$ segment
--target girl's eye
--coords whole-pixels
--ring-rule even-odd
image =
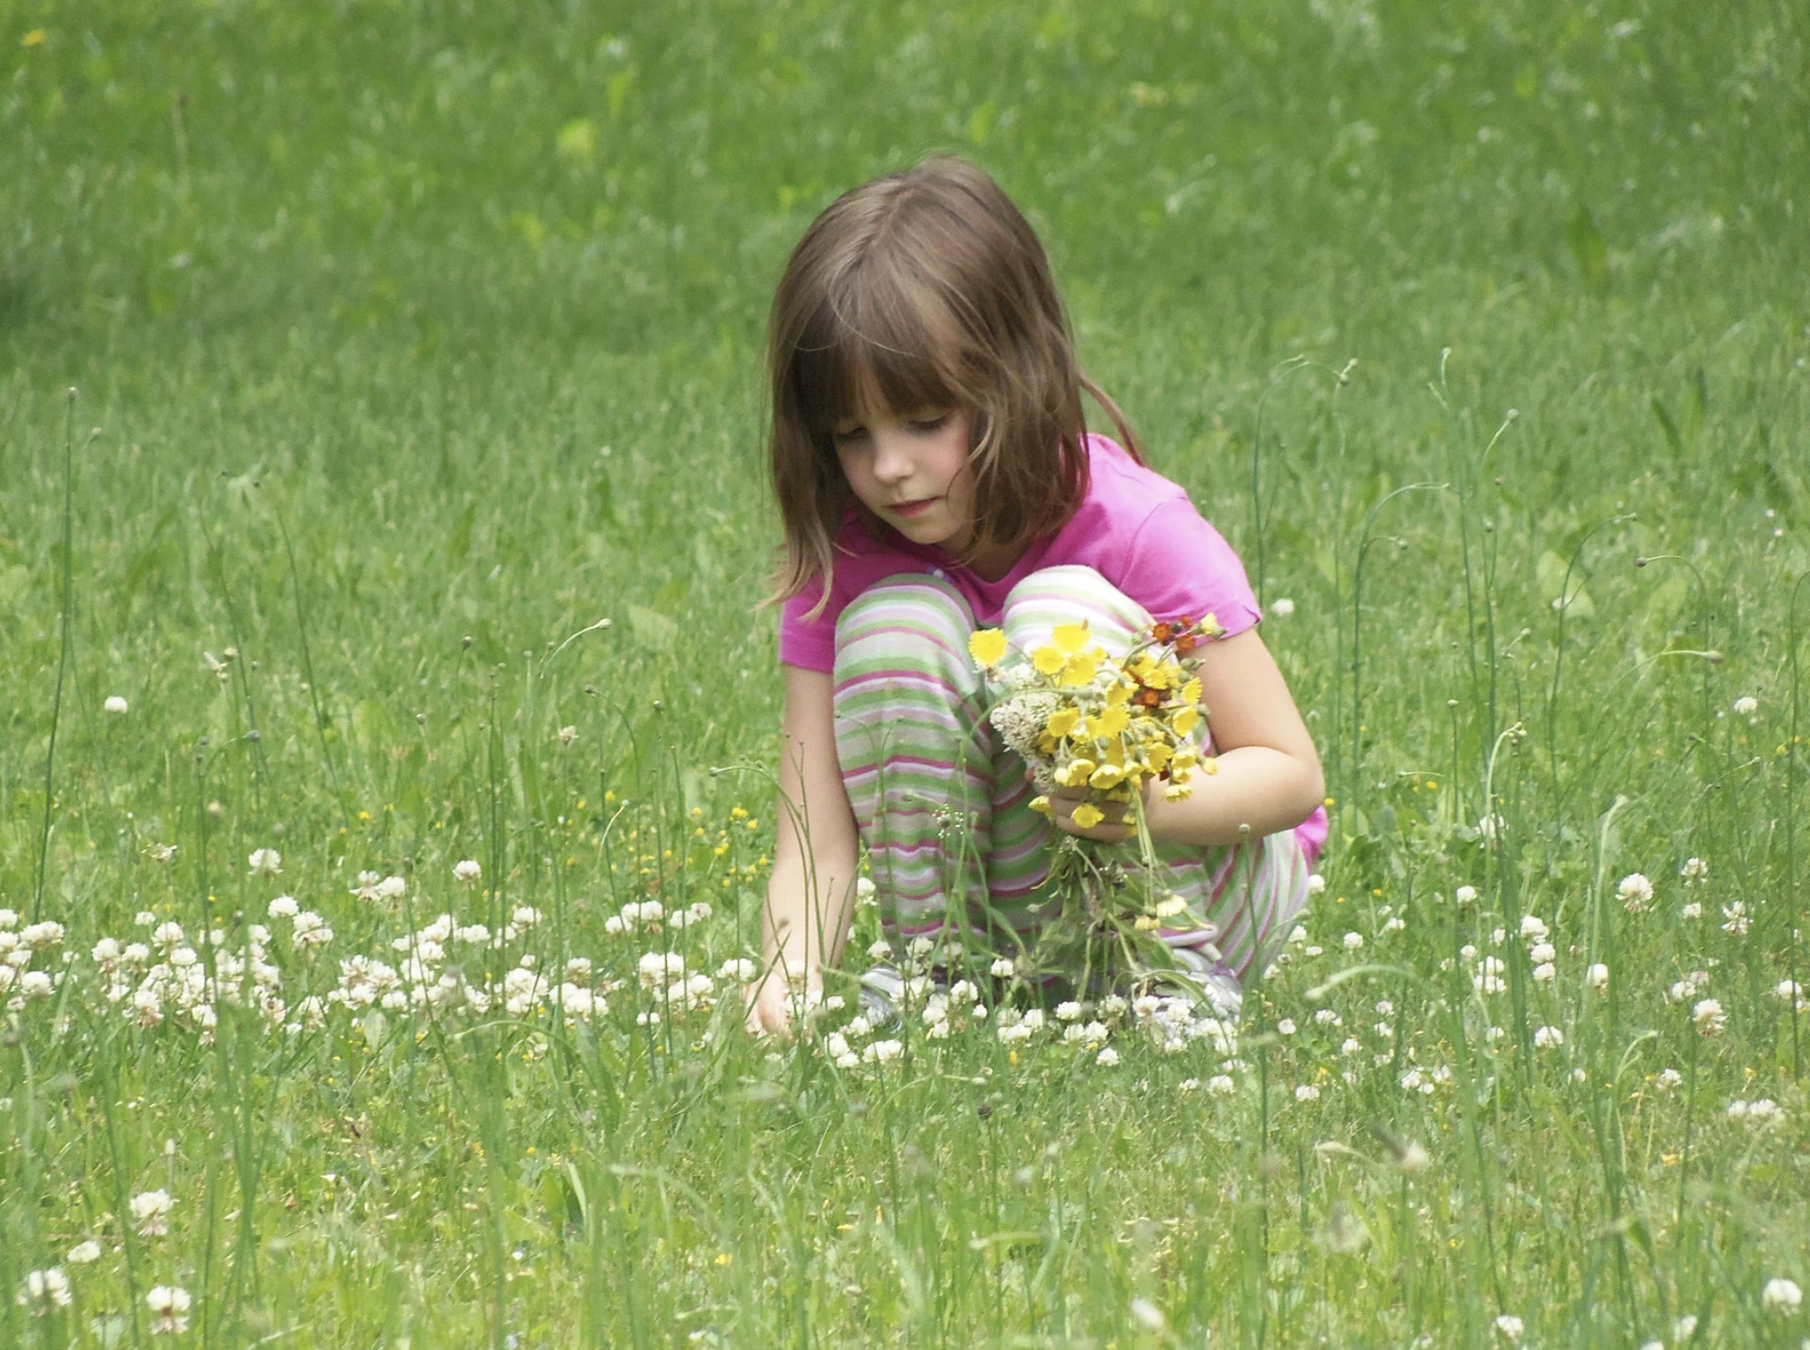
[[[933,432],[944,426],[948,419],[948,414],[943,414],[931,419],[916,421],[912,423],[913,428],[918,431],[926,433]]]

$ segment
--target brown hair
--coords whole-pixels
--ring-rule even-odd
[[[1087,489],[1086,423],[1080,393],[1083,388],[1109,413],[1126,451],[1143,464],[1142,446],[1121,412],[1075,362],[1071,327],[1041,245],[1028,222],[989,174],[958,157],[937,155],[844,193],[814,220],[794,250],[775,294],[766,337],[771,404],[770,469],[785,536],[762,608],[785,601],[821,578],[822,594],[808,616],[815,618],[829,599],[834,539],[851,500],[876,540],[883,525],[850,491],[831,440],[830,427],[861,410],[863,394],[871,390],[896,412],[951,405],[970,411],[975,500],[983,504],[962,564],[995,549],[1017,551],[1061,527],[1080,505]]]

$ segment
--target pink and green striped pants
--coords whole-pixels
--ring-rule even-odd
[[[1025,764],[984,718],[989,695],[967,648],[976,623],[966,599],[940,574],[899,574],[869,587],[847,606],[837,622],[833,677],[836,736],[841,773],[870,861],[887,931],[907,940],[956,927],[988,934],[997,953],[1033,942],[1041,916],[1028,909],[1047,874],[1054,823],[1028,807],[1037,790],[1024,777]],[[1164,931],[1184,969],[1228,969],[1242,979],[1253,966],[1260,969],[1306,902],[1310,859],[1292,830],[1232,845],[1156,845],[1170,885],[1210,928]],[[1055,625],[1086,619],[1093,638],[1114,657],[1122,655],[1152,616],[1088,566],[1055,566],[1031,573],[1014,586],[1005,601],[1000,627],[1019,650],[1047,642]],[[1140,867],[1134,845],[1119,849],[1128,867]],[[1204,719],[1197,734],[1204,754],[1209,747]]]

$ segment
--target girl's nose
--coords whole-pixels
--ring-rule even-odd
[[[876,477],[887,483],[905,480],[913,471],[907,443],[904,438],[882,431],[875,434],[875,448],[874,471]]]

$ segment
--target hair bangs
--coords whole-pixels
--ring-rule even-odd
[[[847,277],[847,284],[828,293],[812,315],[795,355],[794,380],[813,439],[823,438],[836,423],[859,418],[877,407],[900,414],[923,408],[967,402],[945,362],[960,350],[959,335],[946,310],[924,290],[905,284],[887,268],[869,268]],[[880,272],[881,276],[863,276],[860,272]]]

